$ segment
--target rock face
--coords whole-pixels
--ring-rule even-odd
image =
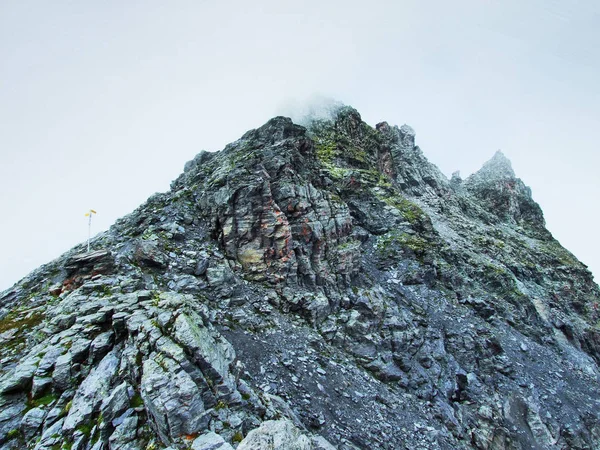
[[[588,270],[547,232],[541,210],[502,153],[497,153],[480,171],[463,180],[457,173],[449,180],[422,155],[412,128],[381,123],[372,129],[353,108],[339,107],[329,118],[311,120],[306,128],[279,116],[216,153],[199,153],[165,194],[157,194],[93,241],[94,253],[79,246],[39,269],[0,295],[0,449],[144,450],[153,449],[409,449],[600,449],[600,365],[599,290]]]

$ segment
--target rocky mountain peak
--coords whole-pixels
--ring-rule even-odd
[[[490,160],[485,163],[480,170],[473,175],[473,177],[482,179],[486,181],[492,181],[506,179],[514,179],[516,176],[512,168],[512,163],[499,149]]]
[[[290,118],[281,116],[278,116],[271,119],[265,124],[256,130],[252,130],[244,134],[241,139],[249,141],[259,141],[262,143],[273,143],[287,139],[301,136],[305,134],[305,129],[298,125],[294,124]]]
[[[490,160],[486,162],[480,170],[468,177],[462,185],[489,212],[498,219],[534,230],[542,235],[547,235],[543,213],[538,204],[533,200],[531,190],[522,180],[516,177],[510,161],[499,149]]]
[[[221,449],[337,450],[414,448],[459,449],[599,448],[600,444],[600,333],[598,329],[600,292],[587,268],[557,242],[545,228],[541,210],[501,152],[464,182],[457,174],[450,182],[416,145],[414,129],[381,123],[373,129],[354,108],[339,105],[298,125],[286,117],[276,117],[215,153],[202,152],[187,164],[168,192],[157,194],[92,241],[93,251],[88,254],[82,244],[38,269],[0,295],[0,449],[75,450]]]

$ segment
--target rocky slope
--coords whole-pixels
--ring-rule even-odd
[[[410,126],[366,125],[354,109],[342,106],[326,119],[313,119],[306,128],[279,116],[216,153],[200,152],[165,194],[157,194],[94,240],[91,254],[81,245],[39,269],[0,295],[0,449],[239,449],[585,449],[600,448],[600,365],[599,290],[588,270],[547,232],[541,210],[500,152],[478,172],[463,181],[457,174],[449,180],[421,153]]]

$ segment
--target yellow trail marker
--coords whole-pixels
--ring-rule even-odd
[[[91,209],[85,215],[85,217],[89,217],[88,224],[88,234],[87,247],[87,251],[89,254],[90,250],[91,230],[92,216],[97,213],[95,210]]]

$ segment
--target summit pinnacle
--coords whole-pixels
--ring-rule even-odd
[[[497,179],[502,179],[515,178],[515,174],[512,168],[512,163],[499,149],[490,160],[486,162],[483,166],[474,176],[484,178],[488,180]]]

